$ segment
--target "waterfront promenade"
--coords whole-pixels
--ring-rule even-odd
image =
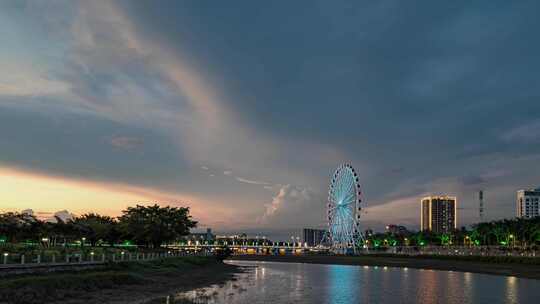
[[[489,258],[475,257],[443,256],[436,257],[432,256],[379,255],[372,255],[347,256],[331,255],[235,255],[230,257],[231,260],[263,261],[274,262],[325,264],[354,265],[370,267],[394,267],[451,271],[468,272],[488,274],[520,277],[540,280],[540,264],[536,257],[528,263],[510,262],[498,262],[494,260],[490,263]]]
[[[193,256],[210,256],[210,252],[182,252],[170,251],[162,252],[144,252],[138,253],[124,252],[103,254],[96,256],[93,254],[69,254],[48,256],[19,254],[16,258],[9,259],[4,255],[3,263],[0,266],[0,277],[17,274],[31,274],[55,272],[87,270],[92,269],[103,268],[112,263],[142,262],[173,258]]]

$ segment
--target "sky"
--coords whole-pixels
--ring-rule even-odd
[[[448,194],[459,198],[458,227],[478,221],[477,191],[485,190],[486,220],[514,217],[516,190],[540,186],[540,53],[538,1],[330,1],[54,1],[5,1],[0,7],[0,210],[13,211],[28,209],[43,215],[65,210],[79,215],[90,211],[116,216],[129,205],[158,203],[162,205],[189,206],[201,229],[209,227],[220,233],[243,232],[283,239],[305,227],[325,227],[328,185],[334,170],[342,163],[350,163],[359,173],[363,204],[362,227],[379,230],[388,224],[402,224],[418,230],[420,198],[430,195]]]

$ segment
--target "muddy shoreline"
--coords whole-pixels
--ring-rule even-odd
[[[242,267],[227,264],[212,258],[200,259],[192,261],[179,258],[177,261],[134,263],[123,265],[116,265],[112,268],[100,270],[94,270],[26,276],[17,276],[2,280],[0,286],[0,304],[41,303],[85,304],[164,303],[166,296],[213,285],[220,285],[230,280],[234,280],[235,274],[244,271]]]
[[[323,255],[287,255],[283,256],[265,255],[236,255],[229,258],[231,260],[263,261],[274,262],[306,263],[319,264],[333,264],[346,265],[394,267],[451,271],[467,272],[517,277],[540,280],[540,265],[495,263],[489,263],[481,262],[444,259],[402,257],[392,256],[345,256]]]
[[[109,291],[108,297],[96,297],[96,301],[92,302],[83,301],[71,302],[57,302],[59,303],[80,304],[84,303],[97,304],[109,303],[114,304],[149,304],[166,303],[165,299],[167,295],[174,295],[178,293],[189,291],[213,285],[221,285],[231,280],[234,280],[234,275],[243,271],[241,267],[220,262],[211,265],[207,265],[201,268],[191,270],[184,273],[172,275],[160,275],[152,276],[153,283],[140,286],[124,286],[125,288],[116,289],[113,291]]]

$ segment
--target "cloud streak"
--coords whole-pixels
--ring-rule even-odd
[[[511,129],[503,133],[501,137],[504,140],[508,142],[529,143],[536,143],[540,142],[540,120],[536,120],[519,126]]]
[[[110,144],[114,147],[123,150],[130,151],[134,150],[143,146],[144,142],[142,139],[134,137],[122,136],[115,136],[110,139]]]
[[[258,185],[269,185],[269,183],[268,182],[253,180],[251,180],[239,177],[235,177],[236,180],[240,182],[249,184]]]

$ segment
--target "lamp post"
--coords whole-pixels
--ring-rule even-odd
[[[509,241],[508,243],[510,244],[510,240],[513,242],[512,243],[512,247],[515,247],[515,241],[514,236],[515,235],[511,234],[510,233],[509,238],[510,239]]]

